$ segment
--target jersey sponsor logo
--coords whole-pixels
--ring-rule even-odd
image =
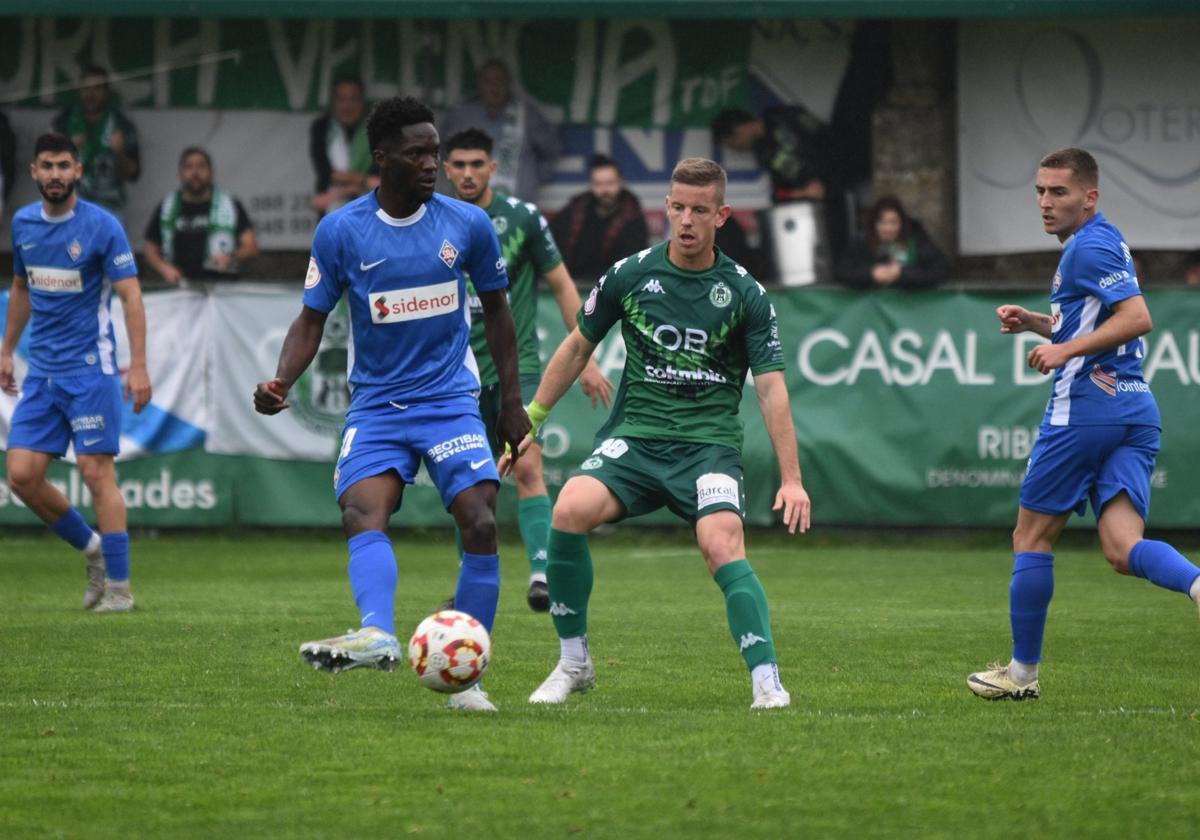
[[[1116,374],[1103,371],[1099,364],[1095,364],[1090,374],[1090,378],[1093,384],[1111,396],[1115,396],[1117,392],[1117,386],[1118,382]]]
[[[43,292],[58,293],[81,293],[83,289],[82,275],[77,269],[65,269],[27,266],[27,281],[30,288]]]
[[[507,264],[505,258],[502,256],[496,260],[495,266],[497,273],[505,270]]]
[[[69,244],[67,249],[68,255],[71,257],[72,261],[77,261],[83,252],[83,248],[80,242],[76,239]]]
[[[1121,241],[1120,245],[1126,265],[1133,265],[1133,259],[1131,251],[1129,247],[1125,241]]]
[[[105,417],[101,414],[94,414],[92,415],[83,415],[75,417],[70,420],[70,425],[73,433],[78,433],[84,431],[98,431],[106,429]]]
[[[642,291],[657,294],[666,294],[659,280],[655,279],[651,279],[642,287]]]
[[[719,473],[707,473],[698,477],[696,481],[697,499],[697,509],[700,510],[716,504],[727,503],[740,510],[738,482],[734,477]]]
[[[1108,288],[1130,278],[1131,276],[1130,272],[1125,269],[1120,271],[1111,273],[1102,278],[1099,282],[1100,289]]]
[[[386,261],[386,257],[370,263],[365,262],[360,260],[360,271],[365,272],[370,270]]]
[[[134,262],[134,256],[132,252],[124,252],[113,259],[113,267],[120,268]]]
[[[702,353],[707,348],[708,336],[706,331],[698,328],[686,327],[682,330],[670,324],[660,324],[653,332],[651,337],[654,343],[670,351],[678,351],[682,346],[683,352]]]
[[[709,295],[710,302],[717,308],[725,308],[732,302],[733,296],[731,289],[723,282],[718,282],[711,289]]]
[[[595,311],[600,285],[593,288],[585,302],[583,309],[585,315],[590,315]]]
[[[304,285],[305,289],[310,289],[315,287],[320,283],[321,275],[318,265],[314,257],[310,257]]]
[[[690,370],[681,370],[668,363],[664,368],[651,365],[645,365],[644,370],[648,378],[668,383],[686,383],[690,384],[698,382],[726,383],[728,379],[719,373],[708,369]]]
[[[458,249],[447,240],[443,240],[441,248],[439,252],[439,257],[448,267],[453,268],[455,262],[459,253]]]
[[[437,444],[427,450],[427,454],[433,463],[440,463],[450,457],[472,451],[479,450],[489,451],[486,440],[483,435],[476,433],[468,433],[450,439]],[[479,467],[491,460],[490,456],[479,462]],[[472,469],[479,468],[472,464]]]
[[[376,324],[393,323],[430,318],[457,312],[460,306],[457,279],[442,283],[408,289],[400,289],[369,294],[369,301]]]

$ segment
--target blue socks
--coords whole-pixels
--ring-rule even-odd
[[[1192,585],[1200,575],[1200,568],[1189,561],[1169,544],[1159,541],[1143,539],[1132,548],[1129,555],[1129,568],[1135,576],[1146,579],[1160,587],[1188,594]]]
[[[455,597],[455,609],[467,613],[479,621],[491,633],[496,613],[500,584],[500,570],[498,554],[482,555],[464,552]]]
[[[85,550],[91,538],[93,531],[76,508],[72,506],[59,520],[49,525],[50,529],[58,536],[79,551]]]
[[[394,635],[395,631],[394,604],[398,573],[396,561],[390,540],[382,531],[367,531],[350,538],[348,542],[350,556],[348,570],[353,595],[362,615],[361,626],[374,626]]]
[[[1020,663],[1033,664],[1040,662],[1046,617],[1054,588],[1053,553],[1022,552],[1015,555],[1012,582],[1010,588],[1010,616],[1013,640],[1013,659]]]
[[[101,540],[102,552],[105,564],[105,576],[108,581],[117,582],[124,582],[129,580],[129,540],[127,532],[112,532],[101,534]]]

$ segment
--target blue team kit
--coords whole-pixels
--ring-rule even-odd
[[[499,481],[478,409],[479,376],[469,342],[470,325],[465,286],[467,274],[478,292],[506,289],[508,282],[492,223],[483,209],[437,194],[408,218],[395,219],[384,212],[372,192],[323,218],[315,231],[303,305],[321,312],[331,312],[345,292],[348,298],[353,335],[350,376],[351,402],[334,480],[337,497],[356,481],[394,469],[406,483],[411,483],[422,460],[448,508],[457,493],[483,480]]]
[[[109,212],[79,198],[73,211],[59,218],[45,215],[40,201],[19,209],[12,219],[14,275],[26,278],[31,308],[27,375],[22,384],[22,396],[14,412],[7,446],[63,455],[72,439],[77,452],[87,454],[116,454],[119,446],[121,411],[121,388],[115,357],[115,339],[111,319],[111,284],[137,275],[137,266],[123,228]]]
[[[1020,504],[1027,509],[1055,515],[1074,510],[1082,516],[1089,499],[1097,516],[1104,504],[1125,490],[1145,520],[1148,513],[1150,480],[1159,446],[1161,420],[1156,402],[1143,375],[1144,342],[1140,338],[1090,356],[1076,357],[1055,372],[1051,395],[1021,490]],[[1052,341],[1059,344],[1093,332],[1112,316],[1115,304],[1141,294],[1130,252],[1119,230],[1098,213],[1067,240],[1051,288]]]

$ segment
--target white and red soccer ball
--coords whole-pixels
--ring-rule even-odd
[[[454,693],[464,691],[477,683],[487,670],[490,657],[490,639],[487,630],[479,621],[467,614],[456,610],[442,610],[428,617],[419,624],[408,645],[408,661],[423,686],[439,692]]]

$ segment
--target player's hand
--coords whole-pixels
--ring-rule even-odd
[[[109,135],[109,145],[113,152],[119,155],[125,153],[125,140],[123,131],[116,129]]]
[[[18,390],[16,384],[14,371],[15,367],[13,356],[10,354],[0,354],[0,391],[11,396],[18,396]]]
[[[606,408],[611,405],[613,384],[601,371],[593,358],[589,359],[579,378],[580,385],[586,396],[590,398],[594,410],[597,405],[597,400],[601,401]]]
[[[504,446],[507,451],[517,451],[514,460],[525,450],[520,449],[520,445],[529,435],[532,425],[524,406],[518,401],[511,401],[502,405],[496,427],[498,439]]]
[[[178,284],[185,278],[181,270],[173,264],[167,264],[162,270],[161,275],[165,281],[171,284]]]
[[[506,449],[497,463],[497,469],[500,476],[503,477],[512,473],[514,467],[515,461],[529,449],[536,442],[532,436],[527,436],[521,443],[517,449],[517,453],[515,457],[511,449]]]
[[[290,407],[286,399],[288,394],[289,388],[280,378],[275,378],[269,381],[258,383],[253,396],[255,410],[259,413],[270,416],[278,413]]]
[[[1027,363],[1029,367],[1043,374],[1047,374],[1054,370],[1063,366],[1072,358],[1073,354],[1061,344],[1042,344],[1030,351],[1027,357]]]
[[[877,264],[872,268],[871,275],[875,283],[886,286],[891,285],[899,280],[902,269],[898,262],[892,261]]]
[[[997,316],[1001,323],[1001,333],[1012,334],[1023,332],[1032,328],[1035,318],[1034,314],[1019,305],[1001,305],[996,310]]]
[[[152,386],[147,372],[144,367],[132,367],[127,371],[124,389],[124,397],[127,401],[132,395],[133,401],[133,411],[139,414],[150,401],[152,396]]]
[[[783,510],[783,522],[787,526],[789,534],[802,533],[806,532],[810,526],[811,501],[801,482],[796,480],[783,482],[776,496],[772,511]]]

